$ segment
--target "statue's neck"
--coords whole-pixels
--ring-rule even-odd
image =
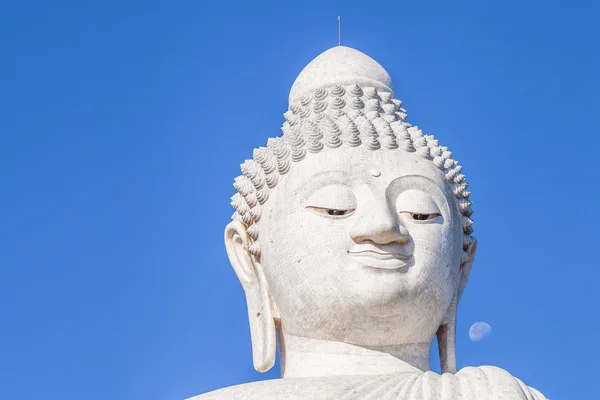
[[[430,367],[430,343],[386,346],[382,347],[364,347],[341,342],[321,340],[295,336],[284,333],[279,339],[282,371],[282,378],[351,375],[366,375],[405,372],[428,371]]]

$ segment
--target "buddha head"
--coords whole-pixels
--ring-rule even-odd
[[[395,97],[394,87],[388,73],[373,59],[351,48],[338,46],[321,54],[302,71],[292,87],[281,137],[268,139],[267,146],[254,149],[253,158],[241,164],[242,175],[235,179],[232,205],[236,210],[224,233],[228,256],[246,294],[255,368],[259,371],[269,370],[275,361],[276,330],[293,335],[370,347],[431,343],[437,333],[443,372],[456,372],[454,341],[457,305],[467,282],[476,249],[472,227],[470,194],[460,167],[446,147],[440,146],[437,140],[406,122],[406,112]]]

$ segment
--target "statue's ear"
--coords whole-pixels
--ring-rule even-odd
[[[469,243],[467,247],[463,252],[463,256],[461,262],[459,280],[458,290],[457,297],[457,302],[459,301],[463,293],[468,281],[471,272],[472,266],[474,261],[477,248],[477,240],[473,237],[469,237]]]
[[[254,368],[259,372],[266,372],[274,366],[276,352],[276,335],[273,308],[266,279],[262,267],[257,259],[249,253],[248,248],[250,242],[245,225],[238,221],[232,221],[225,229],[225,245],[230,262],[244,290],[246,297],[251,335]]]
[[[450,305],[444,319],[437,332],[438,347],[440,358],[441,369],[442,373],[456,373],[457,369],[456,362],[456,331],[457,311],[458,303],[466,286],[471,270],[477,247],[477,242],[475,238],[470,237],[468,246],[463,252],[459,273],[458,285]]]

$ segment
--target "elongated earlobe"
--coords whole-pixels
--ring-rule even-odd
[[[465,246],[463,254],[463,259],[461,260],[460,275],[459,280],[457,300],[457,305],[461,298],[468,281],[477,250],[477,242],[476,238],[472,236],[467,236],[468,240],[465,240]]]
[[[457,311],[456,295],[455,295],[448,310],[443,324],[439,328],[437,332],[438,347],[440,359],[441,373],[456,373],[457,369],[456,364],[456,309]]]
[[[456,332],[457,310],[458,304],[466,286],[471,270],[477,247],[477,242],[475,238],[471,237],[467,247],[464,251],[460,267],[458,285],[450,305],[444,319],[437,332],[438,347],[439,351],[441,370],[442,373],[456,373],[457,369],[456,352]]]
[[[270,296],[266,279],[260,262],[248,251],[249,240],[245,225],[238,221],[233,221],[226,226],[225,233],[225,245],[230,262],[242,286],[246,296],[250,329],[251,334],[254,368],[259,372],[266,372],[274,366],[276,353],[276,336],[274,316],[274,305]]]

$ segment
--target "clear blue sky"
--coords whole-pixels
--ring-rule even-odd
[[[459,309],[458,366],[494,364],[504,368],[553,399],[597,399],[599,304],[599,184],[600,7],[593,1],[486,1],[382,2],[304,0],[295,2],[213,1],[19,1],[0,5],[0,160],[2,217],[0,223],[0,399],[175,400],[231,384],[278,377],[277,368],[264,375],[253,372],[244,296],[226,257],[221,234],[232,212],[229,201],[240,164],[271,136],[278,135],[290,85],[303,67],[315,56],[337,43],[337,16],[342,14],[342,42],[372,56],[388,70],[408,111],[409,120],[440,139],[463,165],[473,192],[475,229],[480,245],[470,282]],[[468,327],[480,319],[493,325],[492,335],[480,344],[468,341]]]

